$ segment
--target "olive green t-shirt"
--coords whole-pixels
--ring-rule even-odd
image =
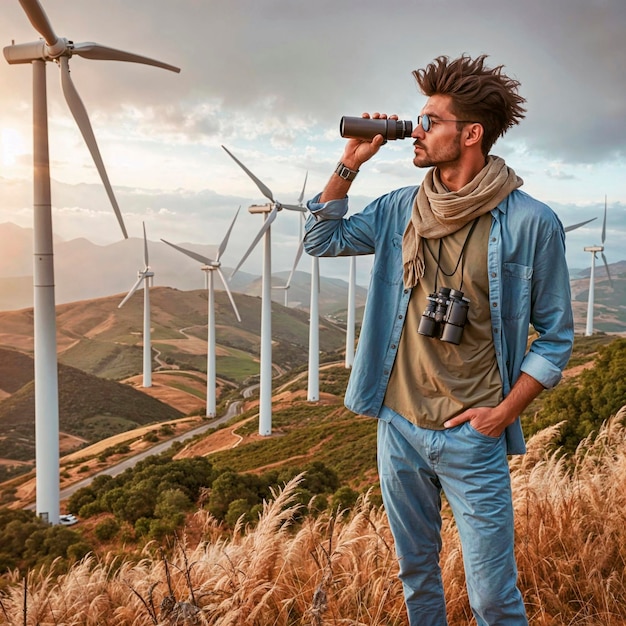
[[[444,422],[468,408],[481,406],[494,407],[502,400],[502,383],[497,364],[492,336],[487,267],[487,247],[492,215],[488,213],[479,218],[462,255],[462,250],[472,224],[467,225],[458,231],[439,240],[424,240],[425,275],[412,290],[406,319],[384,401],[385,405],[418,426],[433,429],[442,429]],[[418,327],[427,304],[427,296],[442,287],[461,290],[470,301],[467,317],[459,345],[419,334]]]

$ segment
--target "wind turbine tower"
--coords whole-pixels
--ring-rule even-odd
[[[320,282],[319,261],[317,257],[311,256],[311,282],[310,293],[309,326],[308,366],[307,401],[315,402],[319,400],[319,304]],[[291,272],[287,282],[287,287],[291,282],[304,249],[304,224],[306,220],[303,203],[304,194],[308,176],[308,171],[299,197],[298,204],[302,209],[300,225],[300,240],[299,245]]]
[[[143,283],[144,291],[143,334],[143,387],[148,388],[152,386],[152,365],[151,342],[150,307],[150,288],[153,282],[154,272],[150,269],[145,223],[143,223],[144,251],[144,269],[137,273],[138,279],[118,306],[119,309],[124,305]]]
[[[264,216],[263,224],[250,246],[232,273],[231,279],[246,260],[259,241],[263,238],[262,300],[261,325],[259,407],[259,433],[262,437],[271,435],[272,421],[272,359],[271,316],[271,225],[276,218],[278,211],[285,209],[303,212],[307,211],[304,207],[295,205],[283,204],[275,200],[271,190],[230,152],[222,146],[227,153],[244,171],[255,183],[260,191],[270,201],[262,205],[251,205],[248,210],[252,214],[260,214]]]
[[[348,369],[352,368],[355,351],[355,337],[356,315],[356,256],[350,257],[349,278],[348,301],[346,337],[345,360],[345,368]]]
[[[312,261],[311,268],[311,284],[310,299],[309,322],[309,339],[308,372],[307,401],[314,402],[319,401],[319,303],[320,283],[319,260],[317,257],[311,257]]]
[[[34,327],[36,478],[36,510],[39,517],[53,524],[58,524],[60,504],[59,461],[59,416],[53,248],[49,159],[46,72],[46,62],[55,62],[60,70],[62,90],[67,103],[93,158],[125,238],[127,234],[122,217],[105,169],[86,110],[70,76],[69,61],[72,56],[77,55],[90,60],[110,60],[140,63],[179,72],[179,68],[145,57],[107,47],[92,42],[78,43],[57,36],[46,14],[38,0],[20,0],[21,5],[32,25],[42,38],[34,42],[8,45],[3,51],[8,64],[30,64],[33,70],[34,259]]]
[[[215,319],[214,273],[217,272],[228,296],[238,321],[241,322],[241,318],[236,306],[231,292],[221,270],[221,257],[225,250],[232,230],[239,211],[238,209],[224,238],[219,247],[215,261],[209,258],[161,239],[163,242],[202,264],[201,270],[205,272],[208,296],[207,352],[207,395],[206,416],[212,418],[216,416],[216,354]]]
[[[593,325],[595,289],[595,263],[598,252],[600,253],[606,270],[610,285],[612,286],[612,282],[607,261],[604,252],[604,245],[606,237],[607,200],[607,199],[605,195],[605,201],[603,222],[601,240],[601,244],[599,245],[585,247],[584,251],[592,253],[589,289],[585,336],[589,336],[593,335]]]

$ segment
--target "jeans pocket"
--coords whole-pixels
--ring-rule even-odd
[[[496,437],[484,434],[471,425],[471,421],[467,421],[465,424],[468,430],[468,436],[476,438],[481,439],[486,442],[491,443],[495,443],[501,439],[502,435]]]

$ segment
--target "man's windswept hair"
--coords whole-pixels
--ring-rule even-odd
[[[527,101],[518,94],[519,81],[510,78],[502,73],[503,65],[491,68],[485,66],[486,55],[480,55],[475,60],[466,55],[452,61],[446,56],[439,56],[425,68],[412,72],[422,93],[429,97],[435,94],[451,96],[452,102],[452,112],[459,119],[466,119],[480,123],[483,127],[482,151],[486,157],[495,141],[514,125],[518,124],[524,117],[525,109],[522,105]]]

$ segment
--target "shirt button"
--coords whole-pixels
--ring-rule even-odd
[[[497,273],[496,272],[492,272],[491,275],[494,279],[497,275]]]
[[[383,372],[384,375],[388,375],[389,374],[389,370],[385,369]]]
[[[493,302],[492,305],[492,307],[496,308],[497,307],[497,303],[495,302]]]
[[[396,349],[396,345],[394,344],[392,344],[391,347],[391,349]]]
[[[494,238],[493,236],[491,239],[492,242],[495,242],[496,240],[495,236]]]
[[[403,315],[401,313],[398,317],[398,319],[403,319]]]

